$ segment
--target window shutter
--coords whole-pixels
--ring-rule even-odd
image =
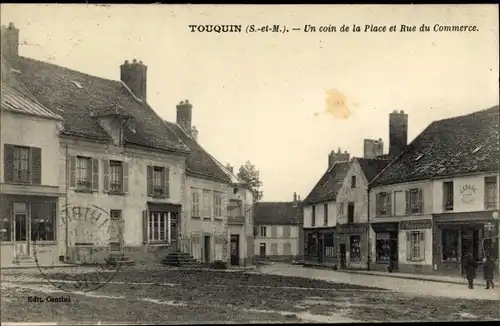
[[[105,192],[109,191],[110,178],[109,175],[109,160],[103,160],[103,189]]]
[[[69,156],[69,187],[72,188],[76,188],[76,165],[77,157],[75,156]]]
[[[407,260],[411,260],[413,257],[412,258],[411,243],[411,232],[406,232],[406,238],[407,248],[407,252],[406,254]]]
[[[387,198],[386,201],[387,199],[387,214],[388,216],[392,216],[393,215],[392,212],[392,193],[390,192],[386,194]]]
[[[4,181],[7,182],[12,182],[14,179],[14,146],[9,144],[4,144]]]
[[[147,210],[143,210],[142,213],[142,224],[143,238],[143,242],[144,244],[148,243],[148,212]]]
[[[41,183],[41,169],[42,161],[41,154],[42,156],[41,149],[42,148],[35,147],[31,147],[31,183],[33,184],[40,185]]]
[[[423,213],[423,193],[422,189],[419,189],[418,192],[418,197],[419,209],[419,213]]]
[[[95,191],[99,191],[99,160],[96,158],[92,158],[92,190]]]
[[[165,197],[170,197],[170,169],[169,167],[165,167],[164,171],[165,183],[165,187],[164,185],[165,191]]]
[[[406,215],[411,215],[410,202],[410,193],[407,189],[405,192],[406,206]]]
[[[147,195],[149,196],[153,196],[153,166],[147,166]]]
[[[123,191],[124,193],[128,193],[129,191],[129,183],[128,185],[129,177],[129,170],[127,161],[122,163],[123,171]]]
[[[419,238],[420,256],[420,260],[425,260],[425,231],[423,231],[419,233]]]

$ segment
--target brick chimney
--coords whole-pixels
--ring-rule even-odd
[[[328,167],[331,167],[335,162],[340,161],[349,161],[350,157],[350,154],[346,151],[345,150],[343,154],[339,146],[337,153],[334,152],[336,151],[331,151],[331,152],[328,156]]]
[[[381,138],[377,139],[379,140],[368,139],[364,139],[364,158],[374,158],[378,156],[383,155],[383,142]]]
[[[17,68],[17,62],[19,54],[19,30],[15,27],[14,23],[10,22],[8,26],[2,25],[1,28],[1,52],[2,56],[6,59],[13,68]]]
[[[176,106],[177,110],[177,114],[176,121],[179,126],[187,133],[185,134],[191,135],[192,112],[192,104],[190,104],[188,100],[184,100],[186,101],[182,101]]]
[[[147,92],[147,66],[142,63],[142,61],[137,62],[134,58],[131,64],[127,59],[120,67],[120,78],[123,83],[125,83],[132,92],[136,97],[141,99],[146,100]]]
[[[408,130],[408,116],[402,109],[399,113],[395,109],[389,116],[389,155],[393,158],[400,154],[403,149],[407,146]]]

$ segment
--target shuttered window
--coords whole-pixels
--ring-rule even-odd
[[[104,191],[112,194],[119,195],[124,194],[129,192],[129,170],[128,163],[120,161],[112,160],[103,160],[103,180],[104,178],[103,187]]]
[[[42,157],[41,148],[33,147],[18,146],[10,144],[4,144],[4,180],[7,184],[11,182],[18,183],[41,184],[42,178],[41,173]]]
[[[425,258],[425,232],[421,231],[412,231],[407,233],[407,261],[423,261]]]
[[[147,190],[148,196],[152,197],[161,198],[166,198],[170,196],[169,189],[170,191],[170,170],[168,167],[152,166],[147,166]]]
[[[407,215],[420,214],[424,213],[423,212],[423,193],[421,189],[411,189],[406,191],[406,207]]]

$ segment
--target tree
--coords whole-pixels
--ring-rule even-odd
[[[240,167],[237,176],[249,186],[252,192],[253,196],[253,202],[255,203],[262,199],[263,195],[263,191],[260,191],[260,187],[262,186],[262,182],[260,180],[259,170],[257,170],[255,166],[249,161],[246,161],[245,164]]]

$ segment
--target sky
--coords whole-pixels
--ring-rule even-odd
[[[48,62],[108,79],[119,79],[119,65],[126,60],[142,60],[148,67],[147,100],[162,118],[172,121],[176,119],[176,104],[187,98],[193,105],[193,124],[199,131],[198,140],[203,147],[220,161],[237,168],[249,159],[260,171],[264,201],[292,201],[293,191],[305,198],[327,168],[328,153],[338,147],[357,157],[363,156],[363,138],[384,139],[384,152],[388,152],[388,115],[394,110],[404,110],[408,115],[409,124],[408,139],[412,140],[434,120],[465,114],[498,105],[499,49],[498,5],[292,5],[125,5],[43,4],[39,5],[1,4],[1,24],[13,22],[20,31],[20,55]],[[476,25],[478,31],[472,32],[399,32],[400,24],[414,25]],[[398,32],[319,32],[319,26],[343,26],[355,25],[397,26]],[[193,33],[188,25],[234,24],[243,26],[243,33]],[[252,24],[259,26],[271,24],[303,29],[286,33],[245,33],[245,27]],[[305,24],[317,26],[317,32],[303,32]]]

